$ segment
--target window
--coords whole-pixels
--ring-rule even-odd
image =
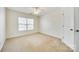
[[[34,22],[33,19],[28,19],[27,22],[27,29],[29,30],[33,30],[33,26]]]
[[[34,19],[26,18],[22,17],[18,17],[18,28],[19,26],[18,30],[20,31],[33,30],[34,28]]]

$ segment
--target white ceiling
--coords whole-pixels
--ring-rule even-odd
[[[33,13],[33,7],[8,7],[8,9],[15,10],[16,11],[23,12],[29,14]],[[60,8],[56,7],[40,7],[41,11],[39,15],[40,16],[45,14],[50,13],[54,11],[54,12],[58,10]]]

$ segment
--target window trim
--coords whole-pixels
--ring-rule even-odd
[[[35,29],[34,25],[35,23],[34,18],[30,18],[24,17],[21,16],[21,17],[19,15],[18,19],[18,23],[17,21],[18,25],[18,31],[20,32],[29,31],[33,31]],[[24,24],[22,25],[26,25],[26,30],[19,30],[19,16],[21,18],[26,18],[26,24]],[[33,24],[27,24],[27,19],[33,19]],[[33,29],[29,30],[28,29],[28,25],[33,25]]]

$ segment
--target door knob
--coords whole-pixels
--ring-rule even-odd
[[[69,29],[72,31],[73,31],[73,29]]]
[[[79,30],[76,30],[76,32],[79,32]]]

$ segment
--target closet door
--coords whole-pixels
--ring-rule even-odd
[[[64,8],[64,21],[63,19],[64,24],[63,28],[64,32],[64,36],[63,39],[66,44],[67,45],[71,48],[74,49],[74,8],[72,7],[67,7],[69,8]]]
[[[79,7],[76,7],[75,10],[75,51],[78,52],[79,52]]]
[[[64,41],[66,44],[67,45],[71,48],[74,49],[74,27],[64,27]]]
[[[64,27],[73,27],[74,25],[74,8],[72,7],[68,7],[64,8],[64,12],[63,10],[64,14]]]

